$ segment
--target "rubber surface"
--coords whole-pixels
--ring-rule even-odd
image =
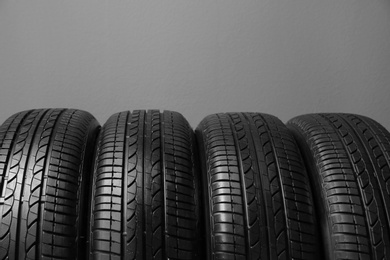
[[[93,150],[94,142],[98,129],[98,123],[88,112],[70,109],[37,109],[18,113],[9,118],[0,128],[0,255],[0,259],[85,259],[85,221],[83,217],[85,186],[87,181],[92,160],[92,155],[87,152]]]
[[[390,240],[389,225],[390,203],[390,171],[389,167],[390,155],[390,133],[376,122],[366,117],[350,114],[311,114],[297,117],[289,121],[288,125],[294,134],[304,154],[307,164],[310,169],[310,177],[313,188],[319,218],[324,247],[324,254],[326,259],[390,259]]]
[[[91,259],[197,259],[198,250],[197,246],[199,234],[199,202],[197,196],[197,174],[194,163],[195,157],[194,134],[187,122],[179,113],[167,111],[161,112],[154,110],[140,110],[131,112],[127,111],[112,115],[103,127],[98,143],[92,190],[92,199],[90,235],[91,236],[90,255]]]
[[[313,208],[310,188],[303,162],[293,137],[281,121],[270,115],[254,113],[226,113],[210,115],[201,122],[196,131],[200,151],[203,170],[202,177],[202,185],[205,207],[205,226],[207,259],[316,259],[319,253],[316,232],[316,225]]]

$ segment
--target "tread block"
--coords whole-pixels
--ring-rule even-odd
[[[318,256],[318,242],[316,238],[316,224],[311,196],[311,191],[302,159],[294,139],[285,126],[276,118],[270,115],[254,113],[221,113],[208,116],[201,122],[196,130],[199,145],[202,164],[202,182],[205,211],[205,228],[207,253],[210,259],[313,259]]]
[[[0,183],[2,205],[0,205],[0,233],[3,237],[0,241],[0,259],[17,259],[56,258],[79,258],[85,255],[83,251],[86,242],[84,238],[86,233],[84,216],[85,190],[87,184],[92,156],[88,151],[94,147],[95,137],[99,127],[95,118],[87,112],[71,109],[37,109],[18,113],[10,117],[0,127],[0,169],[2,176]]]
[[[331,114],[312,114],[296,117],[289,121],[288,125],[301,147],[310,170],[310,179],[315,191],[313,195],[317,206],[317,211],[323,213],[318,215],[320,221],[324,226],[322,233],[325,245],[324,253],[329,257],[348,259],[386,259],[390,253],[390,222],[389,213],[390,198],[386,182],[390,178],[389,161],[389,149],[390,134],[380,125],[371,119],[358,115],[329,113]]]
[[[92,201],[90,233],[91,241],[90,256],[117,256],[123,259],[198,259],[199,222],[198,175],[195,163],[196,153],[194,142],[194,134],[186,120],[179,113],[168,111],[161,112],[156,110],[137,110],[132,112],[126,111],[112,115],[104,125],[99,138],[92,187]]]

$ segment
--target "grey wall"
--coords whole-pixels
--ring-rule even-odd
[[[184,114],[194,127],[207,114],[223,111],[256,111],[274,114],[285,121],[298,114],[321,111],[326,112],[338,111],[360,113],[374,118],[390,129],[390,0],[324,0],[190,1],[101,1],[57,0],[13,1],[1,0],[0,5],[0,121],[21,110],[42,107],[72,107],[91,111],[102,124],[111,114],[124,110],[151,108],[176,110]]]

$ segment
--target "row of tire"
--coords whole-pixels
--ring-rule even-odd
[[[112,115],[102,127],[89,112],[71,109],[39,109],[16,113],[0,126],[0,259],[387,259],[390,255],[390,133],[382,126],[368,117],[349,114],[312,114],[296,117],[285,125],[274,116],[257,113],[223,113],[210,115],[201,122],[194,132],[184,117],[177,112],[152,110],[126,111]]]

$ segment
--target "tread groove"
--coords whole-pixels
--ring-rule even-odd
[[[21,256],[22,250],[19,249],[20,245],[20,237],[23,237],[21,233],[22,215],[23,203],[22,199],[25,195],[24,194],[24,189],[26,176],[26,171],[28,171],[31,159],[30,153],[31,154],[32,153],[33,145],[30,145],[29,149],[28,147],[27,159],[24,167],[25,171],[23,175],[23,180],[21,186],[19,202],[18,217],[16,232],[16,238],[15,253],[16,259],[22,258]],[[31,139],[31,144],[34,144],[39,127],[43,119],[48,112],[48,110],[44,110],[42,114],[40,118],[39,118],[34,130],[33,131]],[[31,131],[31,127],[30,130],[28,131]]]
[[[334,130],[338,137],[343,147],[343,148],[346,152],[349,159],[348,163],[349,165],[348,169],[353,169],[355,168],[353,164],[353,159],[348,151],[348,149],[346,145],[343,140],[343,137],[338,130],[339,130],[341,126],[337,128],[333,124],[333,123],[326,115],[320,114],[321,118],[325,119]],[[362,215],[364,216],[364,220],[366,229],[366,233],[370,235],[371,240],[373,239],[372,234],[369,229],[369,224],[367,220],[367,215],[365,210],[364,210]],[[364,206],[364,204],[361,198],[362,198],[362,192],[360,187],[358,190],[357,188],[358,194],[358,196],[360,200],[360,204]],[[368,245],[369,255],[373,255],[372,249]],[[357,179],[356,178],[353,174],[355,183],[357,183]]]
[[[1,198],[0,207],[0,224],[1,226],[3,215],[3,211],[4,201],[6,189],[8,178],[8,174],[10,170],[11,166],[11,164],[10,160],[15,150],[15,144],[17,136],[18,136],[21,129],[22,124],[26,119],[33,111],[31,110],[25,112],[15,130],[12,138],[10,144],[11,149],[8,149],[7,157],[6,158],[4,170],[2,174],[3,178],[1,178],[2,183],[1,184],[0,194]],[[13,119],[9,124],[8,128],[5,133],[7,133],[17,118],[18,115],[14,115]]]
[[[262,208],[259,214],[263,213],[263,218],[265,223],[265,227],[269,227],[270,226],[267,215],[266,210],[266,197],[265,192],[263,188],[263,183],[262,178],[260,170],[261,169],[259,161],[259,153],[257,149],[260,149],[260,145],[254,145],[255,147],[253,149],[256,160],[255,164],[256,166],[257,171],[259,174],[259,176],[255,175],[255,179],[257,179],[257,181],[260,187],[260,191],[257,192],[258,198],[261,202]],[[256,129],[252,128],[248,131],[251,137],[252,143],[259,144],[260,144],[260,141],[257,133],[254,133],[255,130]],[[270,238],[269,229],[266,229],[266,233],[262,238],[266,240],[264,241],[259,241],[261,240],[257,241],[263,243],[270,245]],[[245,113],[243,113],[243,115],[247,122],[249,122],[255,125],[254,121],[252,117]],[[268,247],[265,247],[266,251],[265,255],[266,259],[270,259],[271,255],[270,254],[270,250],[272,250]],[[256,181],[255,182],[251,185],[255,185]]]
[[[379,147],[379,149],[381,149],[382,154],[377,156],[376,159],[380,158],[380,155],[384,157],[387,163],[381,166],[377,165],[376,163],[377,167],[375,168],[379,168],[382,172],[383,168],[390,166],[390,159],[385,149],[384,150],[381,144],[382,144],[377,135],[377,131],[374,131],[372,125],[368,124],[365,119],[365,118],[361,117],[357,117],[367,128],[371,130],[371,133],[373,133],[373,138],[377,144],[378,145],[369,150],[373,151],[375,149],[373,148]],[[386,205],[390,205],[389,199],[385,202],[383,202],[383,205],[385,205],[384,209],[386,213],[387,221],[387,228],[389,231],[390,225],[390,211],[389,207],[386,207]],[[384,201],[386,197],[385,195],[384,197],[383,190],[386,190],[386,188],[382,186],[381,192],[382,198]],[[389,180],[390,176],[390,173],[388,177],[389,178],[385,179],[384,178],[385,183]],[[368,152],[369,148],[365,144],[364,146]],[[380,180],[377,182],[381,183]],[[373,165],[375,164],[372,161]],[[376,177],[379,179],[379,176]]]
[[[129,123],[129,119],[131,115],[128,111],[126,114],[124,133],[123,151],[122,164],[122,169],[123,167],[122,174],[122,187],[121,191],[122,193],[121,204],[122,202],[121,209],[121,253],[125,260],[126,259],[127,259],[126,241],[127,231],[127,223],[126,219],[127,213],[127,190],[128,168],[128,164],[129,144],[128,146],[129,140],[129,135],[128,131],[129,131],[128,127]]]
[[[45,187],[47,186],[47,182],[49,171],[50,161],[48,155],[44,160],[44,166],[42,170],[42,181],[40,193],[40,201],[38,204],[37,231],[38,229],[37,236],[37,240],[36,259],[42,259],[42,235],[40,230],[42,230],[44,218],[44,204],[46,200],[46,192]],[[53,137],[53,133],[56,133],[58,131],[59,125],[58,123],[66,110],[64,109],[60,109],[53,123],[53,126],[49,138],[46,154],[51,156],[53,148],[55,139]],[[54,113],[57,110],[49,110]],[[47,123],[51,118],[49,116]]]
[[[285,193],[283,188],[283,184],[281,180],[282,178],[280,171],[281,170],[281,166],[278,158],[277,157],[277,153],[275,147],[276,147],[273,136],[271,136],[271,130],[266,120],[263,115],[259,114],[259,117],[262,119],[264,126],[267,130],[265,133],[268,135],[268,139],[271,145],[271,152],[269,153],[272,153],[273,161],[276,165],[276,171],[277,173],[275,177],[278,176],[277,180],[281,189],[280,193],[281,193],[282,198],[283,212],[285,225],[287,230],[290,228],[287,219],[287,214],[288,210],[286,206],[286,198]],[[285,232],[286,238],[286,248],[288,249],[289,248],[289,244],[290,238],[289,236],[290,232]],[[285,255],[286,259],[290,258],[289,254],[289,250],[286,250],[285,249],[286,254]],[[300,248],[300,251],[302,251],[302,246],[303,245],[299,244]],[[281,232],[278,236],[282,234]]]
[[[147,220],[146,216],[146,209],[145,205],[146,203],[145,188],[146,178],[145,169],[146,161],[145,163],[146,158],[145,154],[146,144],[145,146],[146,140],[145,142],[146,136],[146,129],[147,113],[144,111],[142,111],[141,122],[142,120],[142,129],[141,131],[143,140],[142,143],[142,171],[143,169],[142,178],[142,229],[142,247],[143,253],[141,254],[146,254],[146,224]]]
[[[245,255],[249,255],[250,252],[249,247],[249,241],[248,234],[249,236],[248,227],[248,222],[249,224],[248,215],[247,198],[245,189],[244,171],[242,163],[242,158],[241,153],[239,150],[238,140],[235,129],[234,128],[234,123],[231,117],[231,115],[228,115],[227,117],[230,123],[229,125],[233,140],[237,158],[237,166],[239,170],[239,174],[240,182],[241,186],[240,187],[242,198],[242,206],[244,207],[243,212],[244,223],[243,223],[245,238]]]
[[[166,228],[167,222],[168,224],[167,217],[167,206],[166,204],[167,198],[166,194],[167,190],[166,174],[166,170],[165,143],[165,116],[163,111],[162,113],[160,113],[160,147],[160,163],[162,179],[162,185],[163,187],[161,191],[162,203],[162,236],[162,257],[165,258],[166,256],[166,246],[165,235],[167,231]]]
[[[390,169],[389,164],[390,135],[386,129],[372,119],[360,115],[340,113],[322,113],[304,115],[291,119],[288,124],[304,153],[308,166],[313,173],[311,183],[315,188],[315,197],[319,220],[323,224],[324,254],[328,257],[347,259],[387,259],[390,252],[390,227],[389,210],[385,207],[390,203],[389,180]]]

